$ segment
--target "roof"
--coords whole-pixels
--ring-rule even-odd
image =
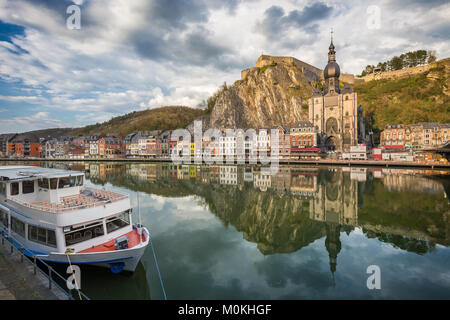
[[[320,148],[310,147],[312,148],[291,148],[291,151],[296,152],[319,152],[320,150]]]
[[[420,123],[422,124],[424,128],[429,129],[437,127],[439,127],[439,124],[436,122],[422,122],[424,123]]]
[[[84,173],[75,171],[64,170],[45,168],[29,166],[0,166],[0,179],[5,180],[31,180],[29,179],[35,180],[41,178],[54,178],[71,176],[75,176],[84,175]]]
[[[17,134],[3,134],[1,135],[0,136],[0,141],[9,142],[9,141],[17,136]]]
[[[342,92],[340,92],[344,94],[353,93],[353,88],[347,83],[346,83]]]
[[[385,129],[394,129],[403,128],[403,125],[401,124],[395,123],[391,123],[387,125],[386,124]]]
[[[26,134],[22,134],[18,135],[11,140],[11,142],[16,143],[20,142],[24,142],[27,140],[30,142],[39,142],[39,137],[32,133],[24,133]]]
[[[299,121],[295,123],[291,128],[308,127],[314,127],[314,125],[309,121]]]

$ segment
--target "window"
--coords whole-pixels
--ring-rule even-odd
[[[56,190],[57,188],[58,183],[58,179],[57,178],[53,178],[51,179],[50,180],[50,187],[52,190]]]
[[[4,211],[0,209],[0,222],[3,226],[7,228],[8,226],[8,214]]]
[[[106,222],[107,229],[107,233],[110,233],[127,226],[130,224],[129,213],[130,212],[126,211],[118,216],[112,217],[107,219],[107,224]]]
[[[56,247],[56,238],[55,231],[30,225],[28,227],[28,239],[31,241],[49,246],[54,247]]]
[[[47,179],[40,179],[42,180],[38,180],[38,184],[39,188],[45,189],[49,189],[49,180]]]
[[[5,197],[6,193],[6,184],[4,183],[0,183],[0,195],[4,195]]]
[[[10,195],[13,196],[14,196],[19,194],[19,183],[17,182],[15,182],[10,184]]]
[[[27,194],[34,193],[34,185],[35,185],[34,181],[23,181],[22,184],[22,192],[23,194]]]
[[[21,221],[13,217],[11,217],[11,230],[23,237],[25,237],[25,224]]]
[[[76,177],[65,177],[63,178],[59,178],[58,187],[58,189],[62,189],[67,188],[74,187],[76,182]]]
[[[92,239],[97,237],[104,236],[104,231],[103,224],[100,220],[99,222],[91,223],[91,224],[78,227],[72,227],[64,228],[66,244],[66,246],[72,245]],[[68,230],[66,233],[66,228]]]
[[[77,176],[76,179],[76,186],[83,186],[84,178],[83,176]]]

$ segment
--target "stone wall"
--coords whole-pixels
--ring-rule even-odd
[[[412,76],[423,73],[433,68],[437,67],[437,63],[433,63],[433,64],[415,67],[399,70],[394,71],[380,72],[376,74],[373,73],[363,77],[361,77],[365,82],[374,80],[387,79],[393,79],[407,77]]]
[[[324,79],[323,70],[315,67],[309,64],[292,57],[273,56],[265,55],[261,55],[258,59],[256,63],[256,68],[262,68],[273,63],[291,65],[295,65],[301,68],[303,72],[309,81],[323,81]],[[357,78],[352,74],[347,74],[341,73],[340,77],[340,81],[351,84],[355,84],[365,81],[363,79]],[[241,71],[241,80],[245,79],[249,72],[255,68],[252,68]]]
[[[360,78],[355,77],[353,74],[347,74],[341,73],[339,79],[342,82],[348,83],[351,85],[359,83],[364,82],[364,80]]]
[[[292,57],[271,56],[267,55],[261,55],[258,59],[256,63],[256,67],[261,68],[267,65],[271,65],[273,63],[291,65],[295,65],[301,68],[303,72],[309,81],[320,81],[323,77],[323,71],[309,64]]]

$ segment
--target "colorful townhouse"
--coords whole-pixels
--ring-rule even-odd
[[[18,135],[9,141],[8,146],[8,154],[12,156],[21,157],[40,157],[42,149],[39,138],[33,134],[21,134],[23,135]]]

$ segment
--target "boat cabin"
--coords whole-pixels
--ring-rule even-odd
[[[131,231],[131,210],[128,196],[115,192],[85,187],[84,172],[78,172],[35,167],[9,167],[0,167],[0,226],[1,226],[26,240],[43,246],[57,248],[62,251],[67,247],[83,250],[98,244],[96,239],[116,234],[124,230]]]

